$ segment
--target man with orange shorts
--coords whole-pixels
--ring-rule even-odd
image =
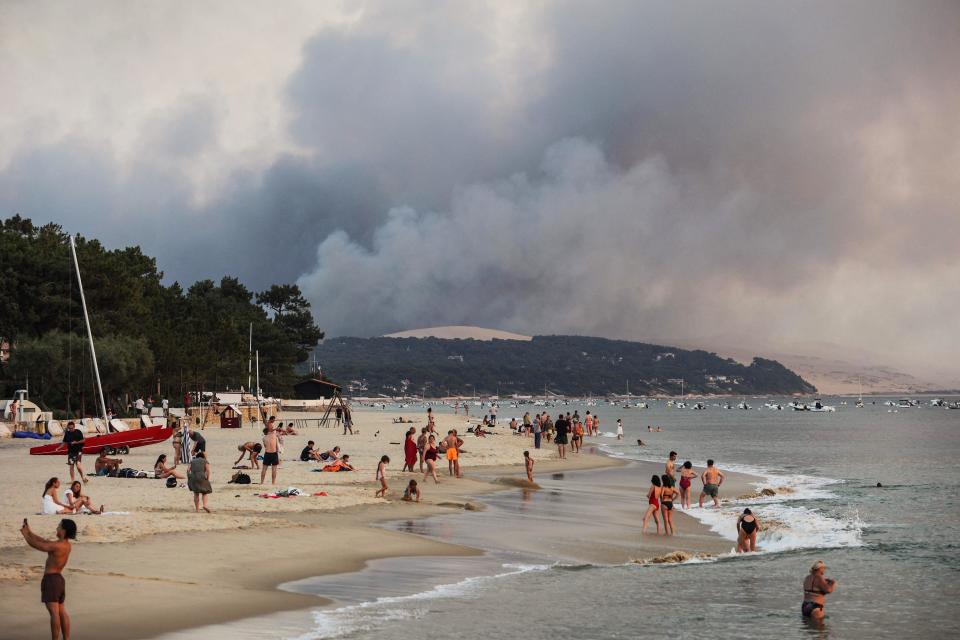
[[[450,430],[446,439],[447,448],[446,449],[446,454],[448,461],[449,473],[457,477],[461,477],[459,458],[459,448],[462,444],[462,440],[458,438],[456,430]]]

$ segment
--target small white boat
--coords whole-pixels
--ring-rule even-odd
[[[818,399],[814,401],[813,405],[809,407],[809,410],[815,412],[835,412],[836,408],[832,406],[822,404],[822,402]]]
[[[648,403],[644,402],[637,402],[635,406],[640,409],[648,409],[649,407]]]
[[[930,401],[930,406],[935,407],[943,407],[945,406],[945,402],[941,399],[939,398],[935,398]]]
[[[896,406],[899,408],[911,408],[919,406],[919,402],[909,399],[900,399]]]
[[[687,408],[687,406],[685,402],[679,401],[681,402],[676,402],[674,406],[678,409],[682,409]]]
[[[691,408],[694,410],[703,410],[707,407],[701,402],[696,402]]]
[[[737,406],[738,409],[743,410],[749,410],[753,408],[750,405],[745,402],[740,402]]]
[[[764,405],[767,409],[774,410],[782,410],[783,408],[781,404],[769,402]]]

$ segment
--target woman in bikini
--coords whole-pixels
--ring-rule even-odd
[[[436,469],[436,465],[438,457],[438,450],[436,444],[436,437],[430,434],[423,456],[424,460],[427,465],[427,470],[423,478],[424,482],[428,476],[432,476],[436,484],[439,484]]]
[[[738,519],[737,524],[738,539],[737,548],[737,553],[757,552],[756,543],[757,533],[762,530],[759,522],[748,507],[746,508]]]
[[[664,531],[666,535],[673,535],[675,532],[672,518],[673,502],[679,492],[672,487],[672,480],[669,475],[663,474],[661,477],[662,484],[660,500],[661,504],[661,510],[664,526]]]
[[[642,533],[645,535],[649,519],[652,517],[657,527],[657,534],[660,534],[660,520],[659,516],[661,491],[662,483],[659,476],[653,475],[651,479],[652,485],[648,491],[647,495],[648,499],[648,507],[642,522]]]
[[[163,479],[171,477],[181,480],[185,479],[186,476],[176,471],[174,467],[166,467],[165,463],[167,459],[166,454],[161,454],[155,463],[154,471],[156,479]]]
[[[803,580],[803,600],[801,608],[802,616],[816,622],[821,622],[825,616],[824,609],[826,595],[833,592],[837,582],[824,576],[826,566],[823,562],[818,560],[810,569],[810,574]]]
[[[696,477],[696,473],[692,470],[692,463],[689,461],[685,461],[681,469],[681,475],[679,483],[681,503],[681,507],[688,510],[690,506],[691,484],[692,478]]]

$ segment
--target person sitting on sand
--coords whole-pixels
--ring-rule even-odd
[[[317,459],[321,461],[335,461],[340,459],[340,453],[341,449],[339,446],[335,446],[331,449],[318,454]],[[344,456],[344,458],[348,458],[350,456]]]
[[[186,479],[184,475],[176,471],[176,466],[170,467],[166,467],[165,463],[167,459],[167,454],[161,454],[155,463],[154,469],[156,479],[165,479],[169,477],[173,477],[181,480]]]
[[[288,422],[285,430],[284,431],[284,435],[290,435],[294,436],[298,435],[298,431],[295,428],[293,422]]]
[[[481,425],[477,425],[474,429],[474,434],[476,437],[485,438],[487,434]]]
[[[390,460],[387,455],[383,455],[381,458],[376,471],[376,479],[380,484],[380,488],[375,493],[375,497],[385,497],[388,487],[386,476],[386,466],[389,464]]]
[[[301,452],[300,457],[300,461],[307,462],[318,459],[317,457],[317,453],[314,449],[315,444],[313,440],[309,440],[306,445]]]
[[[100,505],[99,509],[94,508],[90,497],[82,495],[81,484],[78,480],[71,483],[70,488],[65,491],[64,498],[64,503],[69,505],[71,509],[74,513],[82,513],[81,509],[86,509],[87,513],[100,515],[104,512],[104,506]]]
[[[411,479],[406,488],[402,497],[402,500],[408,502],[415,502],[419,503],[421,498],[421,493],[418,487],[417,480]]]
[[[234,463],[233,467],[238,468],[237,466],[244,457],[249,455],[249,459],[252,464],[251,468],[259,469],[260,467],[257,457],[262,450],[262,444],[248,441],[237,447],[240,455]]]
[[[109,458],[107,454],[107,447],[102,447],[95,461],[95,471],[98,476],[116,476],[122,463],[122,459],[116,458]]]
[[[756,541],[758,532],[762,531],[762,527],[750,509],[746,508],[738,519],[737,524],[738,541],[737,542],[737,553],[757,552],[757,545]]]
[[[702,509],[705,496],[709,496],[714,500],[715,507],[719,508],[720,504],[719,493],[719,488],[725,478],[724,474],[715,467],[712,459],[707,460],[707,468],[701,475],[701,479],[703,483],[703,488],[699,498],[699,505]]]
[[[47,482],[44,489],[42,500],[41,515],[48,515],[67,514],[72,513],[72,509],[69,504],[62,502],[57,495],[58,490],[60,486],[60,480],[56,477],[52,477]]]
[[[811,567],[809,575],[803,580],[803,599],[801,609],[802,616],[818,623],[822,622],[825,616],[824,609],[826,595],[833,592],[836,586],[836,580],[830,579],[824,576],[826,565],[819,560]]]
[[[530,483],[534,482],[533,470],[534,464],[534,460],[530,456],[529,451],[524,451],[524,461],[527,478]]]
[[[648,508],[642,520],[642,533],[645,535],[649,519],[652,517],[657,527],[657,534],[660,534],[660,519],[659,517],[662,482],[659,476],[653,475],[651,479],[651,486],[647,493],[648,501]]]

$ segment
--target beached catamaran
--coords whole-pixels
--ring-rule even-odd
[[[83,313],[89,341],[101,413],[107,434],[85,438],[83,453],[98,453],[105,448],[110,452],[124,451],[133,448],[162,442],[171,437],[174,428],[163,426],[154,426],[126,431],[119,429],[119,425],[113,424],[109,418],[104,398],[90,322],[77,257],[74,238],[70,236],[70,246],[79,288]],[[57,443],[30,448],[30,455],[66,455],[68,447],[66,443]],[[111,434],[110,429],[117,429]]]

